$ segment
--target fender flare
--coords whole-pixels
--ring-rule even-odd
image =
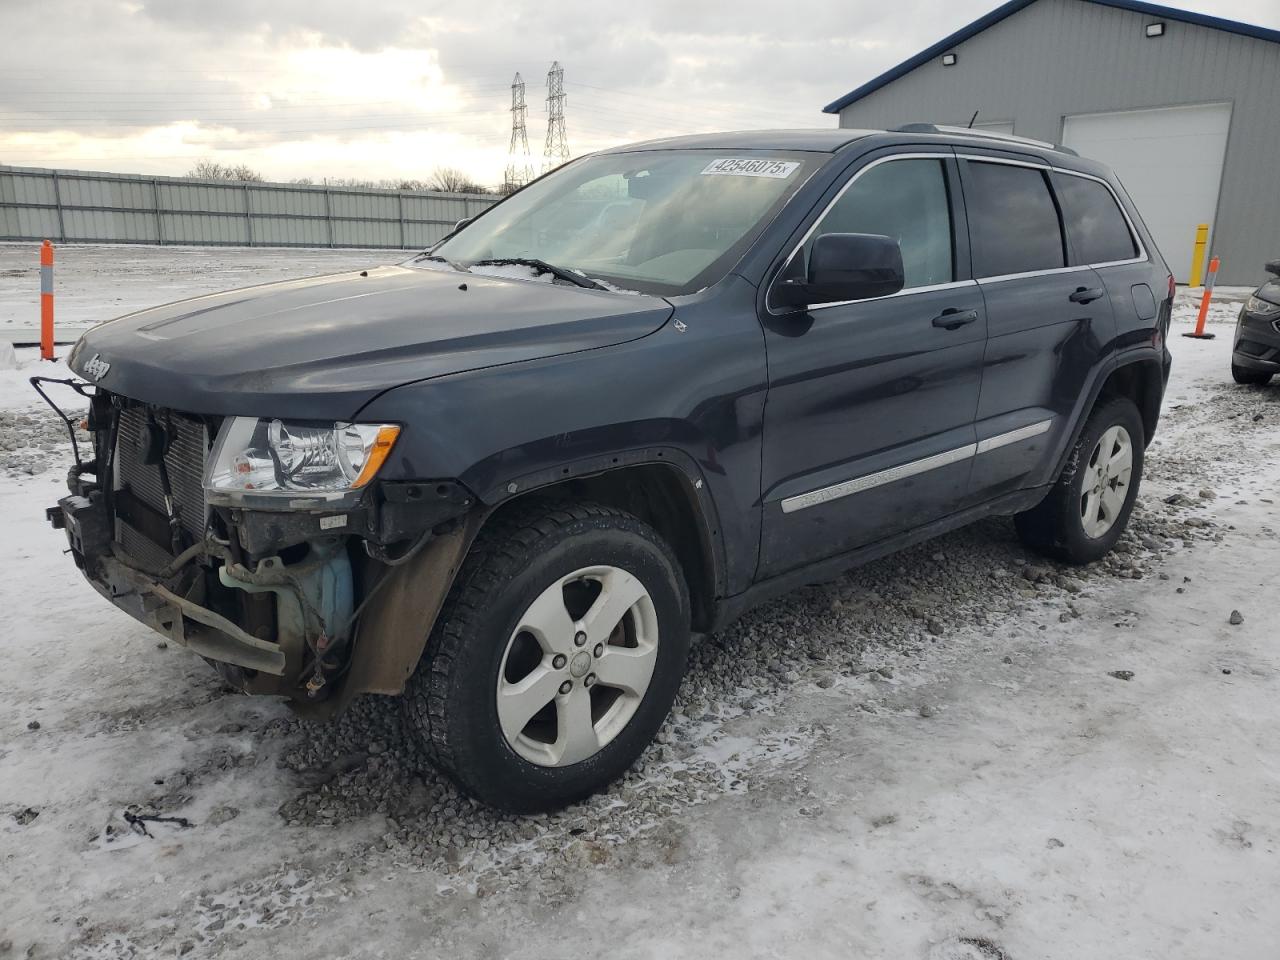
[[[488,507],[495,509],[515,498],[551,488],[576,479],[588,479],[639,466],[662,466],[673,470],[681,478],[700,524],[700,533],[711,569],[715,597],[724,597],[727,574],[727,561],[720,515],[701,466],[696,459],[680,448],[664,444],[604,453],[563,462],[551,467],[521,474],[512,474],[495,480],[477,493],[479,500]]]
[[[1082,399],[1073,415],[1072,428],[1052,461],[1053,466],[1051,475],[1043,480],[1046,485],[1055,483],[1080,436],[1089,417],[1095,407],[1105,385],[1116,372],[1126,367],[1142,364],[1154,364],[1159,370],[1163,369],[1159,353],[1146,347],[1110,355],[1105,362],[1097,366],[1090,381],[1088,391],[1082,394]]]

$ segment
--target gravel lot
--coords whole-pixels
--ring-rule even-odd
[[[1212,342],[1175,339],[1176,371],[1130,531],[1109,559],[1085,570],[1049,565],[1021,549],[1007,520],[985,522],[772,603],[697,647],[673,717],[637,768],[607,794],[555,815],[508,819],[476,807],[431,772],[404,738],[396,702],[370,696],[331,726],[298,723],[280,703],[229,694],[202,663],[116,612],[82,582],[41,513],[60,494],[66,437],[21,388],[39,361],[0,375],[0,508],[6,576],[0,594],[11,624],[0,643],[0,869],[8,880],[0,912],[0,957],[508,957],[894,956],[947,960],[1047,957],[1274,957],[1277,921],[1280,770],[1272,760],[1280,731],[1279,665],[1269,608],[1280,583],[1280,389],[1237,388],[1227,372],[1228,327]],[[1176,329],[1187,329],[1194,306],[1182,299]],[[181,819],[129,823],[138,814]]]

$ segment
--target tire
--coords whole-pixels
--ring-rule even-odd
[[[1016,530],[1026,546],[1042,554],[1069,564],[1086,564],[1102,558],[1112,549],[1127,525],[1141,480],[1145,442],[1143,421],[1136,405],[1130,399],[1117,397],[1102,402],[1092,411],[1057,481],[1043,501],[1034,508],[1015,517]],[[1126,471],[1123,445],[1127,443],[1128,458]],[[1104,457],[1104,439],[1111,453]]]
[[[653,529],[624,511],[592,503],[534,502],[497,517],[481,531],[443,607],[418,668],[406,687],[405,707],[410,729],[417,733],[432,763],[478,800],[509,812],[530,813],[559,808],[597,792],[626,771],[654,737],[670,710],[686,668],[690,637],[689,601],[686,583],[674,554]]]
[[[1232,363],[1231,370],[1233,378],[1237,384],[1248,385],[1265,386],[1271,381],[1273,374],[1270,372],[1251,369]]]

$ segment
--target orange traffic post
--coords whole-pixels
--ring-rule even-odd
[[[1200,339],[1213,339],[1216,335],[1212,333],[1206,333],[1204,329],[1220,262],[1218,257],[1214,256],[1210,261],[1208,274],[1205,283],[1195,331],[1182,334],[1186,337]]]
[[[41,324],[41,358],[45,360],[54,360],[54,313],[53,280],[54,247],[48,240],[44,240],[41,247],[40,262]]]

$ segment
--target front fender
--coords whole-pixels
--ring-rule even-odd
[[[755,316],[754,287],[735,277],[712,296],[676,307],[678,320],[647,337],[615,346],[411,383],[385,392],[360,411],[361,420],[402,423],[406,426],[381,476],[386,479],[454,478],[491,508],[536,488],[641,463],[669,463],[688,477],[714,521],[726,565],[725,589],[733,594],[746,588],[754,571],[759,544],[760,450],[763,408],[767,385],[762,333]]]

